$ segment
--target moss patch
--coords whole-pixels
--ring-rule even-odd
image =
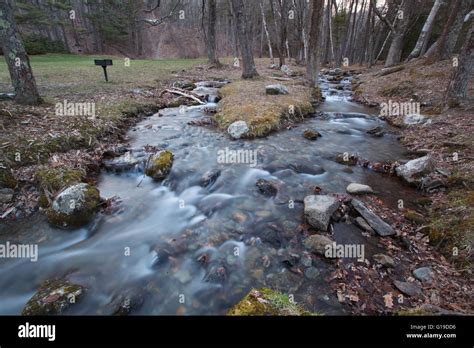
[[[431,244],[435,246],[450,260],[456,263],[457,266],[465,268],[472,265],[472,255],[471,251],[474,243],[474,191],[461,189],[451,191],[447,194],[446,201],[441,206],[437,206],[432,214],[431,219],[429,235]]]
[[[16,188],[18,183],[13,174],[10,168],[4,168],[0,167],[0,188],[7,188],[14,189]]]
[[[234,316],[264,316],[268,315],[275,316],[295,316],[312,315],[314,314],[309,312],[290,300],[288,295],[277,291],[266,288],[262,288],[257,290],[253,289],[240,301],[227,311],[227,315]]]
[[[225,131],[232,122],[241,120],[246,122],[249,127],[248,137],[261,137],[279,129],[288,120],[294,121],[300,119],[314,112],[312,102],[315,101],[318,92],[308,87],[289,81],[284,83],[289,91],[289,95],[266,95],[264,86],[274,83],[274,80],[262,78],[252,79],[254,80],[239,80],[223,87],[221,91],[222,100],[220,101],[218,111],[215,117],[218,128]]]

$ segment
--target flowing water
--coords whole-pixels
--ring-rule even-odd
[[[303,199],[317,185],[327,193],[343,192],[350,182],[369,184],[388,206],[395,207],[397,200],[413,194],[396,179],[357,166],[349,167],[334,162],[336,154],[350,152],[372,161],[401,159],[404,153],[394,134],[375,115],[375,110],[350,102],[350,78],[346,78],[341,85],[322,80],[322,87],[327,100],[319,107],[320,113],[287,130],[260,139],[230,141],[227,136],[210,128],[188,125],[189,121],[202,119],[205,108],[214,107],[213,103],[203,106],[165,109],[140,123],[128,133],[130,148],[138,148],[148,144],[171,150],[175,156],[172,172],[162,184],[154,182],[138,170],[118,174],[105,172],[101,175],[98,186],[103,197],[120,196],[122,203],[123,213],[104,216],[94,225],[74,231],[63,231],[50,228],[40,214],[19,223],[4,225],[0,230],[0,242],[39,243],[39,260],[34,263],[29,260],[0,260],[0,314],[18,314],[44,280],[65,275],[72,281],[86,286],[87,292],[78,304],[72,307],[68,314],[112,314],[117,299],[125,296],[142,298],[144,302],[133,314],[222,314],[252,288],[269,287],[294,295],[295,300],[309,310],[339,315],[343,310],[325,279],[333,269],[332,262],[308,254],[302,247],[302,234],[298,230],[303,218]],[[356,226],[341,222],[334,224],[334,239],[339,243],[364,243],[367,257],[378,251],[376,237],[364,237]],[[249,150],[241,153],[258,155],[256,163],[220,163],[219,154],[232,150]],[[271,179],[278,182],[278,192],[274,198],[260,194],[255,184],[258,178]],[[201,177],[210,170],[220,171],[220,175],[207,188],[199,185]],[[314,128],[323,135],[316,142],[301,137],[305,128]],[[384,127],[389,132],[380,138],[372,137],[365,132],[376,126]],[[300,274],[294,270],[295,259],[299,259]]]

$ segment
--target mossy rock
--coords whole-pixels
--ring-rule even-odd
[[[426,220],[424,216],[417,212],[416,211],[407,209],[403,214],[406,219],[417,224],[422,224],[426,223]]]
[[[166,150],[160,152],[157,154],[151,156],[146,167],[145,172],[146,175],[152,177],[156,181],[160,181],[166,178],[170,171],[172,167],[174,156],[170,151]]]
[[[78,228],[90,222],[93,218],[99,207],[100,201],[100,194],[98,189],[90,185],[83,183],[71,186],[60,192],[55,199],[50,209],[48,209],[47,214],[48,220],[50,224],[56,227],[68,229],[74,228]]]
[[[55,195],[66,187],[82,182],[85,178],[85,172],[77,169],[65,168],[39,168],[35,174],[35,182],[36,180],[40,192],[39,203],[40,207],[46,208],[50,205],[50,200],[54,197],[48,197],[48,193],[54,196]]]
[[[295,303],[291,301],[289,295],[267,288],[257,289],[253,289],[240,301],[227,311],[227,315],[232,316],[299,316],[312,315],[314,314],[305,310]]]
[[[18,186],[18,182],[14,176],[10,168],[6,168],[0,167],[0,188],[5,188],[14,189]]]
[[[66,280],[59,280],[48,280],[43,283],[35,294],[27,303],[22,311],[21,315],[28,316],[51,315],[58,315],[63,313],[71,306],[75,304],[82,296],[84,292],[84,288],[80,285],[74,284]]]

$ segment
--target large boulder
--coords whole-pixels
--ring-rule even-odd
[[[268,95],[284,95],[289,94],[287,87],[281,84],[274,84],[272,85],[267,85],[265,88],[267,96]]]
[[[434,167],[434,160],[428,154],[426,156],[416,159],[409,161],[405,164],[397,167],[396,170],[397,175],[403,178],[407,183],[416,185],[421,182],[424,175],[428,174],[433,171]]]
[[[330,247],[334,241],[325,236],[321,235],[312,235],[304,240],[303,243],[306,249],[316,254],[325,255],[328,244]]]
[[[249,127],[245,121],[236,121],[229,126],[227,130],[228,134],[234,139],[239,139],[245,135],[249,131]]]
[[[145,169],[145,174],[152,178],[156,181],[160,181],[166,178],[171,170],[173,163],[174,156],[170,151],[165,150],[150,156]]]
[[[371,211],[360,201],[352,198],[351,203],[352,207],[363,217],[370,226],[376,232],[381,236],[386,236],[395,235],[396,231],[392,227]]]
[[[47,213],[48,221],[54,226],[61,228],[77,228],[82,226],[91,221],[98,209],[100,202],[100,195],[98,189],[88,184],[81,183],[66,188],[57,195]]]
[[[75,304],[84,293],[84,289],[81,285],[73,284],[66,280],[61,279],[59,280],[48,280],[43,283],[35,294],[27,303],[22,311],[22,315],[27,316],[50,315],[59,315],[66,311],[70,307]]]
[[[330,219],[333,213],[339,208],[340,202],[335,198],[330,196],[324,195],[311,195],[304,198],[304,213],[307,220],[310,225],[315,228],[322,231],[327,231]]]

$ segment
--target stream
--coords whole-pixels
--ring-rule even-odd
[[[132,313],[140,315],[222,315],[252,288],[269,287],[293,295],[295,300],[308,310],[328,314],[345,314],[333,291],[325,280],[334,269],[333,262],[310,254],[302,246],[302,234],[297,231],[303,220],[303,200],[317,185],[326,193],[344,193],[348,184],[354,182],[370,185],[387,206],[395,209],[398,199],[409,200],[415,193],[395,178],[357,166],[350,167],[335,162],[336,154],[348,152],[372,161],[397,160],[405,156],[394,131],[376,116],[376,110],[351,101],[350,76],[339,82],[330,82],[323,76],[321,86],[326,99],[318,108],[318,113],[291,128],[260,139],[230,141],[227,135],[207,127],[188,125],[189,121],[203,119],[205,108],[215,107],[215,103],[199,106],[165,109],[141,122],[128,132],[127,139],[130,148],[138,149],[147,144],[170,150],[175,158],[171,173],[162,183],[157,183],[138,170],[116,173],[103,171],[97,185],[103,197],[120,196],[123,211],[119,214],[105,215],[95,224],[75,231],[64,231],[51,228],[40,214],[19,222],[6,224],[0,228],[0,242],[39,243],[39,260],[34,263],[29,260],[0,259],[0,315],[17,315],[44,280],[67,275],[69,280],[87,287],[86,295],[66,313],[76,315],[112,314],[118,300],[124,296],[140,299],[141,304]],[[334,223],[333,239],[338,243],[364,243],[366,259],[379,251],[376,236],[365,237],[354,224]],[[257,155],[255,163],[219,163],[219,153],[243,149]],[[278,193],[272,198],[257,191],[256,181],[261,178],[270,179],[279,183]],[[322,136],[316,141],[307,140],[301,135],[306,128],[316,129]],[[373,137],[365,132],[378,125],[386,130],[384,137]],[[203,175],[211,170],[216,174],[205,188],[201,184]],[[200,86],[200,91],[216,94],[218,90]],[[294,271],[295,264],[301,269],[300,273]]]

